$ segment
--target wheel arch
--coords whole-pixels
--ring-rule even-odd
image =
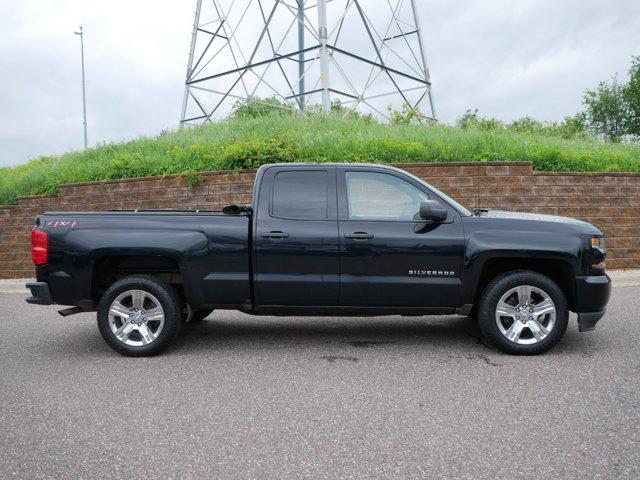
[[[125,252],[120,254],[105,254],[96,257],[93,262],[91,276],[91,297],[97,303],[107,289],[114,283],[122,278],[134,275],[150,275],[161,279],[176,288],[180,296],[184,298],[183,277],[183,272],[178,259],[174,255],[166,254],[150,255],[130,253]]]
[[[515,257],[504,257],[488,259],[483,265],[479,275],[475,290],[473,293],[473,300],[474,310],[477,306],[480,298],[486,287],[492,280],[498,276],[512,271],[525,270],[532,271],[547,276],[556,283],[563,292],[567,300],[570,310],[574,309],[576,301],[575,277],[572,265],[567,261],[556,259],[526,258],[514,256]]]

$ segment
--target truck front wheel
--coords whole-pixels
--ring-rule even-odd
[[[533,271],[515,271],[498,276],[487,285],[480,300],[478,311],[478,320],[479,326],[486,340],[503,351],[511,354],[528,355],[541,354],[556,345],[565,333],[568,323],[569,312],[565,295],[555,282],[543,275]]]
[[[116,282],[105,292],[98,306],[97,321],[99,330],[106,343],[119,353],[128,356],[148,356],[156,354],[168,346],[179,333],[182,326],[181,303],[176,291],[169,285],[161,280],[152,276],[141,275],[124,278]]]

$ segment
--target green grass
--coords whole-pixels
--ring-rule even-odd
[[[107,144],[82,152],[72,152],[59,156],[42,157],[20,166],[0,169],[0,204],[15,204],[20,195],[55,194],[60,184],[78,182],[182,173],[197,182],[198,172],[259,166],[265,163],[303,161],[333,161],[391,163],[472,161],[531,161],[538,171],[599,171],[640,172],[640,146],[603,143],[593,140],[567,140],[555,137],[497,131],[464,130],[446,125],[424,126],[393,126],[360,119],[285,116],[274,115],[255,119],[231,119],[201,128],[192,128],[167,133],[155,138],[142,138],[120,144]]]

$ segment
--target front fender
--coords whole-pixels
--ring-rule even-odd
[[[583,240],[578,236],[568,235],[546,232],[518,231],[477,231],[470,234],[468,238],[464,261],[464,273],[463,282],[465,286],[463,294],[464,303],[473,303],[479,284],[481,276],[488,262],[492,262],[500,259],[519,260],[541,260],[562,262],[569,267],[575,276],[580,275],[583,252]]]

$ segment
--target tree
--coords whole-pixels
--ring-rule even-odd
[[[586,91],[583,100],[583,104],[586,109],[586,117],[588,126],[596,133],[604,135],[609,141],[618,142],[627,132],[628,108],[623,93],[626,87],[620,83],[616,76],[609,82],[600,82],[595,89]]]
[[[629,81],[625,86],[623,91],[624,101],[626,102],[628,110],[627,127],[627,133],[640,138],[640,55],[632,58],[631,66],[629,72]]]

